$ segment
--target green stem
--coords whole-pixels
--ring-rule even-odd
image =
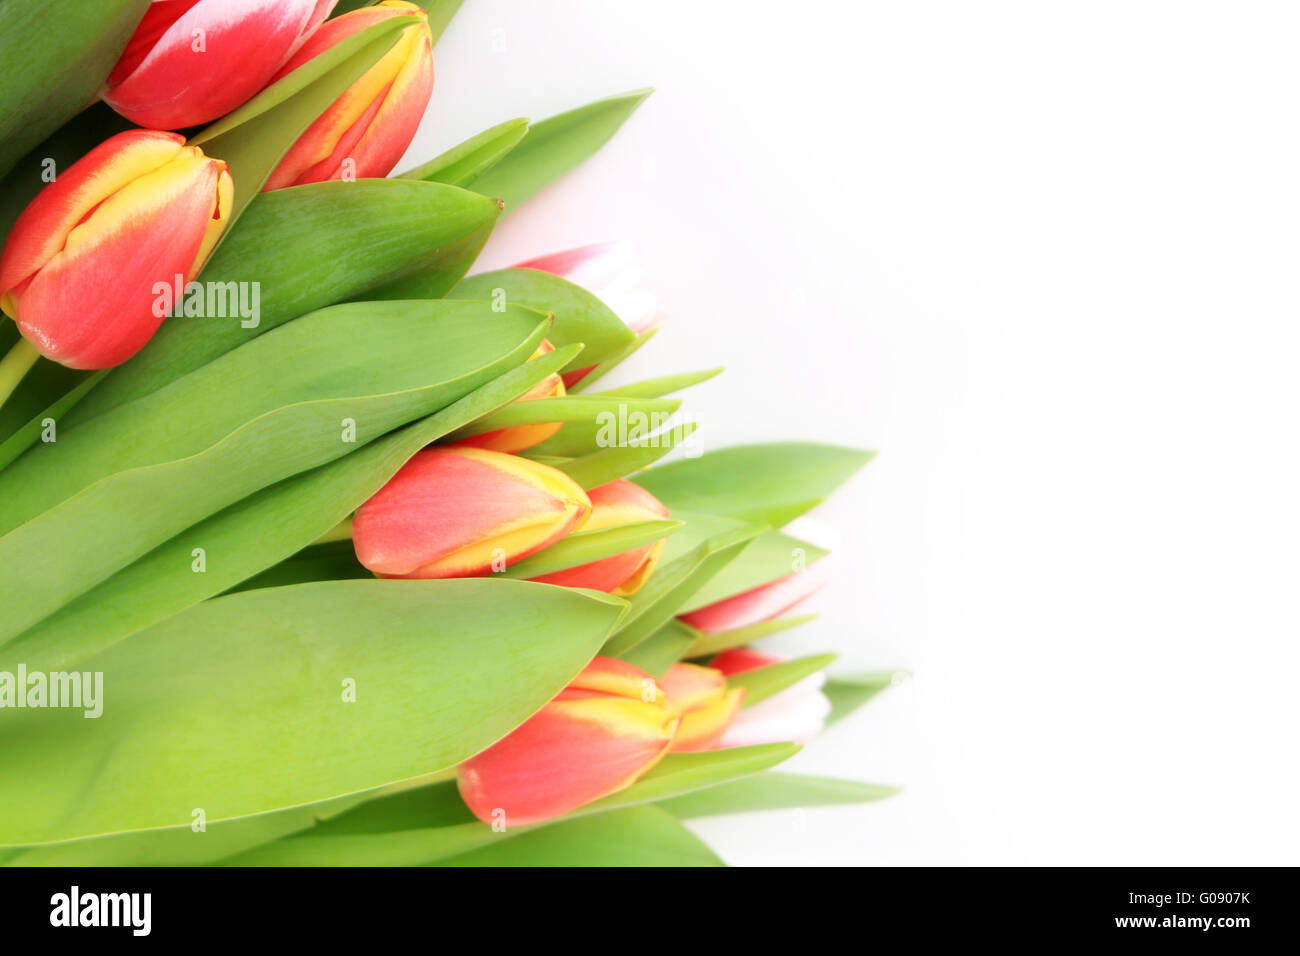
[[[313,540],[312,545],[316,545],[351,539],[353,521],[350,516],[332,529],[314,541]]]
[[[20,338],[0,362],[0,407],[5,403],[30,369],[41,356],[35,347],[25,338]]]

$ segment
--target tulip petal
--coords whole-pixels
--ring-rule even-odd
[[[759,587],[680,616],[683,622],[707,634],[711,634],[753,625],[779,616],[789,611],[822,588],[829,579],[829,562],[823,558],[803,569]]]
[[[740,711],[745,693],[744,688],[735,688],[702,706],[683,714],[670,751],[677,753],[695,752],[712,749],[718,746],[732,722]]]
[[[209,122],[237,108],[266,86],[312,24],[323,14],[319,0],[197,0],[166,25],[174,10],[160,9],[141,26],[150,35],[160,34],[142,57],[133,40],[124,63],[114,70],[103,98],[115,110],[139,125],[161,129],[178,129]],[[188,0],[167,0],[152,6],[166,8]]]
[[[116,134],[92,150],[65,171],[37,195],[15,222],[0,258],[0,291],[6,295],[35,274],[62,250],[72,230],[101,203],[133,181],[161,168],[176,158],[184,144],[184,138],[175,133],[137,130]],[[17,313],[8,301],[4,310],[13,317]]]

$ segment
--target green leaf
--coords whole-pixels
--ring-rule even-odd
[[[384,786],[453,766],[503,736],[557,693],[586,664],[624,608],[623,602],[589,592],[502,580],[470,579],[453,581],[342,581],[245,592],[205,603],[86,661],[85,670],[103,673],[103,716],[89,721],[75,710],[44,708],[8,712],[0,739],[5,771],[0,780],[0,844],[43,843],[135,829],[189,826],[198,807],[210,822],[239,818]],[[347,688],[355,687],[356,702],[344,702]]]
[[[663,539],[684,527],[684,523],[668,520],[654,520],[589,531],[580,531],[572,534],[541,552],[508,568],[500,574],[510,578],[528,579],[583,565],[622,553]]]
[[[746,690],[743,706],[750,707],[830,665],[836,658],[836,654],[824,654],[781,662],[730,675],[727,680],[729,688],[741,687]]]
[[[535,314],[521,308],[500,314],[468,303],[422,303],[429,313],[442,316],[425,326],[389,321],[360,330],[345,323],[295,323],[265,338],[272,346],[257,349],[253,361],[235,352],[150,397],[151,422],[180,429],[169,435],[142,430],[144,400],[95,421],[86,442],[91,452],[77,452],[73,433],[59,443],[58,462],[74,465],[81,475],[124,467],[0,538],[0,603],[8,610],[0,626],[0,644],[194,523],[275,482],[343,456],[392,429],[444,407],[523,360],[544,331]],[[277,408],[248,421],[208,448],[195,440],[196,432],[232,415],[226,402],[247,409],[252,398],[236,393],[245,388],[262,389],[277,375],[292,373],[264,360],[279,356],[325,374],[326,332],[359,361],[370,354],[379,359],[373,367],[336,368],[337,382],[299,379],[321,397]],[[23,468],[24,458],[0,474],[0,485],[23,495],[22,508],[38,507],[50,495],[10,481],[15,473],[44,475],[66,488],[77,484],[41,467]],[[344,441],[344,418],[356,424],[356,445]],[[377,347],[384,336],[397,337],[399,348]],[[160,449],[189,456],[164,460]],[[120,433],[127,444],[114,447],[111,437]],[[250,373],[227,378],[227,370]]]
[[[658,334],[660,330],[656,327],[636,335],[634,339],[614,355],[597,365],[573,386],[569,391],[574,394],[586,392],[590,387],[633,355]]]
[[[465,141],[424,164],[401,174],[399,178],[443,183],[466,187],[499,162],[523,139],[528,129],[528,120],[519,117],[497,125]]]
[[[801,568],[825,556],[828,552],[810,543],[774,530],[769,530],[757,536],[743,552],[689,600],[682,608],[682,613],[690,612],[765,585],[794,573],[797,565]]]
[[[640,90],[601,100],[533,124],[517,147],[492,169],[475,182],[476,192],[504,200],[508,214],[542,188],[578,166],[602,147],[652,91]]]
[[[658,801],[769,769],[798,752],[798,745],[783,743],[690,754],[671,754],[629,788],[595,802],[556,821],[495,832],[492,827],[475,820],[459,798],[455,782],[444,782],[379,797],[306,831],[223,861],[232,866],[321,866],[415,865],[434,862],[562,822]]]
[[[651,636],[624,654],[622,659],[640,668],[656,679],[662,678],[672,665],[683,658],[688,650],[705,635],[677,619],[672,619]]]
[[[668,399],[613,399],[596,396],[563,396],[554,398],[540,398],[514,404],[461,430],[454,436],[454,440],[515,426],[560,422],[566,422],[582,427],[600,428],[599,423],[617,421],[617,415],[625,414],[668,417],[679,408],[680,401]]]
[[[507,303],[555,314],[555,323],[548,337],[555,347],[581,342],[585,347],[579,361],[585,365],[602,361],[625,346],[635,336],[620,318],[590,292],[557,276],[531,269],[505,269],[471,276],[460,282],[450,294],[452,298],[499,302],[502,296]]]
[[[443,32],[462,4],[464,0],[410,0],[429,12],[429,24],[433,41],[436,44]],[[374,5],[380,0],[340,0],[332,12],[332,18],[364,7]]]
[[[742,550],[762,529],[754,526],[742,526],[704,541],[696,549],[676,560],[662,564],[643,587],[629,600],[629,610],[620,627],[601,651],[607,656],[620,657],[651,636],[672,619],[683,604]]]
[[[554,462],[555,466],[566,473],[585,489],[594,488],[619,478],[630,476],[648,466],[688,440],[696,429],[695,423],[688,423],[639,442],[631,442],[625,445],[606,448],[583,456]],[[544,456],[535,456],[530,452],[526,456],[543,460]]]
[[[882,691],[904,679],[907,675],[907,671],[893,671],[851,675],[836,675],[828,679],[822,691],[831,701],[832,709],[827,721],[828,727],[846,717],[871,700]]]
[[[23,658],[31,669],[62,670],[127,636],[217,594],[288,557],[323,534],[376,492],[413,454],[458,423],[515,399],[565,360],[558,351],[507,372],[439,412],[322,467],[285,480],[239,502],[168,541],[29,630],[14,647],[10,655]],[[322,546],[330,550],[328,572],[309,557],[294,567],[298,575],[282,573],[253,586],[278,586],[315,580],[372,577],[356,560],[350,540]],[[193,573],[193,548],[204,549],[206,567],[203,574]]]
[[[646,380],[595,393],[593,395],[622,397],[623,398],[657,398],[708,381],[724,371],[724,367],[720,366],[700,371],[674,374]]]
[[[710,658],[725,650],[746,645],[763,638],[808,622],[819,616],[816,613],[764,621],[746,627],[708,634],[703,634],[684,654],[684,658]]]
[[[70,389],[41,412],[37,414],[0,444],[0,470],[4,469],[38,441],[48,424],[54,423],[57,432],[57,425],[63,418],[86,394],[103,380],[108,370],[103,370],[84,377]],[[56,363],[41,361],[35,368],[49,367],[64,369]]]
[[[89,5],[82,0],[6,0],[0,7],[0,61],[5,65],[0,82],[0,177],[6,174],[20,158],[93,101],[147,9],[149,0],[97,0]]]
[[[323,113],[394,46],[400,33],[417,20],[414,15],[395,17],[373,24],[322,52],[192,138],[189,144],[203,147],[204,154],[227,161],[235,189],[231,220],[237,220],[246,206],[257,196],[269,177],[289,149]]]
[[[115,370],[65,420],[70,426],[160,387],[300,315],[357,295],[410,269],[431,267],[441,252],[492,225],[499,211],[494,203],[451,186],[393,180],[364,180],[353,183],[329,182],[262,194],[253,204],[200,274],[205,283],[258,282],[260,290],[260,323],[247,329],[239,318],[173,318],[166,321],[148,345],[130,361]]]
[[[874,453],[835,446],[807,443],[789,442],[735,446],[658,467],[633,480],[654,494],[674,512],[679,508],[764,523],[778,528],[817,504],[872,458]]]
[[[657,806],[682,819],[755,811],[862,803],[883,799],[901,792],[901,788],[830,778],[771,772],[756,775],[660,802]]]
[[[476,867],[717,867],[725,865],[704,843],[672,815],[653,806],[646,806],[566,821],[439,862],[439,866]]]
[[[494,223],[488,223],[463,239],[439,249],[424,262],[404,271],[400,275],[365,292],[365,298],[392,300],[441,298],[448,294],[463,278],[477,259],[491,234]]]

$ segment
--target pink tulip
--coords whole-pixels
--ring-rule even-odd
[[[431,579],[482,575],[497,571],[555,543],[584,521],[592,508],[584,490],[560,470],[544,464],[498,452],[451,446],[420,451],[382,488],[356,511],[353,524],[353,544],[359,562],[382,577]]]
[[[224,162],[209,158],[175,133],[133,130],[111,137],[61,174],[38,194],[17,220],[0,255],[0,307],[17,321],[20,331],[45,357],[77,369],[102,369],[120,364],[144,347],[166,316],[166,308],[159,308],[157,285],[171,287],[178,275],[187,280],[197,274],[226,227],[233,198],[233,184]]]
[[[642,334],[655,327],[662,318],[656,297],[641,286],[642,270],[638,256],[630,246],[619,243],[605,243],[581,247],[529,260],[515,266],[554,274],[589,291],[607,305],[634,333]],[[564,373],[564,384],[571,388],[595,367],[589,367]]]
[[[604,591],[620,596],[628,596],[638,591],[653,572],[666,543],[661,540],[613,556],[531,579],[538,582]],[[669,511],[653,495],[632,482],[620,479],[598,487],[588,492],[592,507],[591,515],[581,527],[584,532],[669,518]]]
[[[236,109],[263,89],[302,41],[329,15],[338,0],[154,0],[108,79],[102,98],[115,110],[138,125],[158,129],[180,129],[206,123]]]
[[[458,767],[458,786],[465,803],[482,822],[525,825],[553,818],[630,786],[666,755],[679,720],[665,708],[663,690],[643,671],[625,662],[598,656],[561,693],[515,731]]]
[[[263,191],[329,180],[384,177],[393,169],[413,139],[431,97],[434,79],[431,35],[426,12],[415,4],[398,0],[386,0],[374,6],[364,7],[329,21],[316,30],[276,75],[277,80],[361,30],[387,20],[400,18],[411,23],[400,35],[395,45],[319,117],[290,149],[270,177]]]
[[[720,748],[745,746],[790,741],[805,743],[821,732],[831,711],[831,702],[821,690],[826,681],[825,672],[818,672],[807,677],[777,693],[740,711],[717,740],[716,746]],[[745,648],[739,648],[722,652],[710,662],[710,666],[728,676],[783,662],[786,658]]]
[[[508,453],[516,453],[540,444],[556,434],[564,423],[556,422],[515,426],[475,435],[455,442],[455,446],[472,447]],[[516,401],[526,401],[538,399],[561,397],[565,395],[565,386],[559,373],[551,373]],[[529,361],[554,351],[554,346],[544,339]]]
[[[745,627],[775,618],[789,611],[822,588],[829,580],[829,563],[823,558],[801,570],[761,586],[680,616],[683,622],[706,633],[716,633]]]

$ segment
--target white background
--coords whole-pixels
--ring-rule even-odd
[[[705,448],[754,439],[806,438],[880,449],[881,457],[818,513],[840,535],[837,580],[819,602],[825,617],[776,645],[782,650],[840,650],[842,670],[906,667],[916,674],[799,754],[791,769],[905,785],[905,794],[880,804],[713,819],[694,825],[730,864],[1210,864],[1300,863],[1297,829],[1297,587],[1300,553],[1296,436],[1300,227],[1300,4],[1185,0],[803,2],[619,0],[469,0],[438,48],[436,94],[410,159],[423,160],[487,126],[518,115],[540,118],[607,94],[654,84],[658,91],[599,157],[519,210],[494,236],[488,266],[614,237],[637,242],[670,323],[628,370],[639,377],[726,363],[730,371],[691,396]]]

